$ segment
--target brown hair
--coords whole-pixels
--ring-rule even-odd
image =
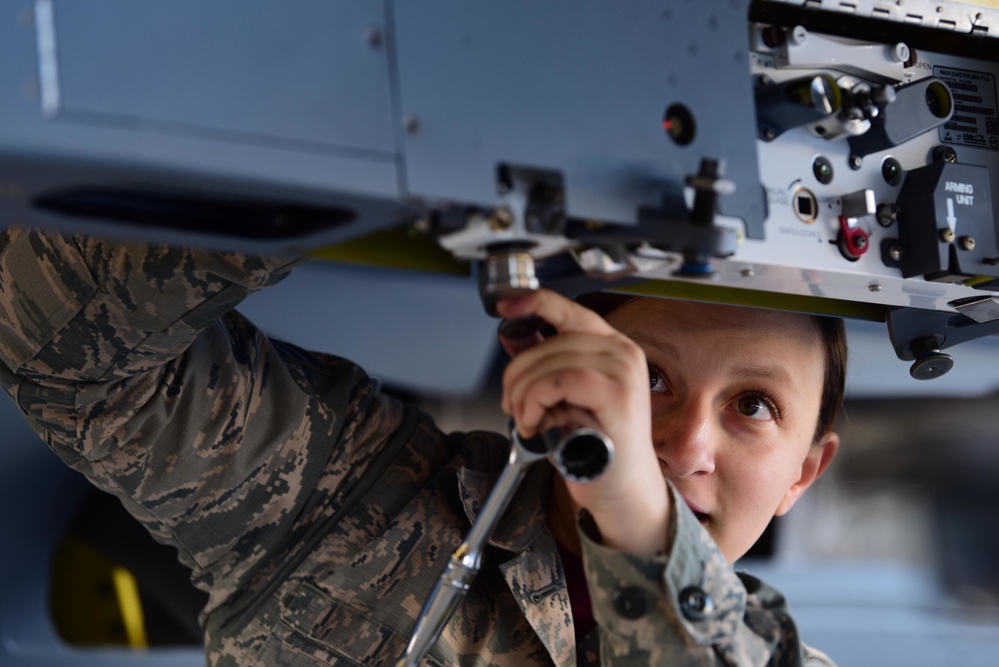
[[[844,322],[841,318],[813,315],[812,320],[820,336],[825,354],[825,374],[818,422],[813,442],[817,442],[832,429],[836,419],[842,408],[844,399],[847,358],[847,348]]]
[[[819,414],[813,444],[817,442],[832,429],[844,403],[847,354],[847,348],[844,322],[841,318],[817,315],[810,315],[811,319],[820,337],[825,356],[825,370]],[[606,318],[610,313],[638,296],[609,292],[594,292],[578,296],[577,301]]]

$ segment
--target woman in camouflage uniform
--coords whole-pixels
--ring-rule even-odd
[[[454,545],[461,540],[507,457],[506,439],[490,433],[444,434],[427,416],[380,393],[377,384],[350,362],[269,340],[232,309],[246,294],[279,281],[296,262],[8,229],[0,240],[0,380],[37,431],[62,459],[116,497],[160,540],[175,546],[198,586],[211,594],[202,616],[210,665],[392,665],[402,652],[415,618]],[[559,331],[550,340],[503,341],[514,357],[504,377],[503,405],[526,437],[547,426],[571,424],[581,409],[618,445],[609,472],[588,486],[563,482],[546,466],[534,466],[492,538],[482,571],[425,662],[432,665],[829,664],[827,658],[803,644],[780,594],[730,566],[758,537],[772,516],[787,511],[830,462],[839,443],[830,426],[842,400],[845,353],[841,323],[812,316],[636,298],[619,305],[604,318],[548,291],[499,303],[503,316],[541,315]]]

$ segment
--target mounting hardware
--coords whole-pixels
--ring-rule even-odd
[[[843,92],[831,75],[820,74],[776,83],[764,84],[762,79],[757,79],[760,83],[755,92],[759,133],[764,140],[769,141],[789,130],[825,120],[840,110],[843,99]]]
[[[490,228],[497,231],[509,229],[513,223],[513,212],[507,206],[500,206],[493,210],[492,214],[488,220]]]
[[[540,284],[536,276],[535,261],[530,252],[530,244],[510,243],[512,244],[497,244],[489,248],[487,257],[479,265],[479,292],[487,313],[496,316],[496,304],[501,297],[528,293],[539,290]]]
[[[734,192],[734,183],[723,178],[725,164],[723,160],[705,158],[701,160],[698,174],[686,177],[687,185],[695,190],[693,207],[690,216],[691,228],[700,232],[681,248],[683,263],[676,274],[685,276],[704,278],[713,276],[715,272],[710,262],[711,257],[732,255],[726,246],[733,235],[730,231],[715,224],[718,196]]]
[[[918,380],[928,380],[938,378],[950,371],[953,367],[954,363],[951,356],[940,351],[940,343],[936,336],[925,336],[911,342],[909,347],[915,359],[910,368],[910,376]]]
[[[889,227],[897,221],[899,208],[897,204],[889,203],[877,204],[876,213],[876,218],[879,224],[883,227]]]

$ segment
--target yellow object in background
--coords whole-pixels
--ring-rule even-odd
[[[86,543],[73,537],[66,537],[56,550],[53,561],[50,594],[50,607],[55,629],[68,644],[91,646],[102,645],[125,646],[140,649],[148,648],[142,604],[137,584],[130,571],[111,562]]]
[[[148,649],[142,605],[137,582],[131,572],[122,566],[114,566],[111,571],[111,575],[129,647]]]

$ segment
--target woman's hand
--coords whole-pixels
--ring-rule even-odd
[[[504,373],[503,410],[513,418],[520,434],[527,438],[555,426],[567,431],[581,426],[580,410],[588,417],[586,425],[602,430],[613,442],[616,450],[610,466],[600,478],[584,484],[565,482],[575,506],[589,510],[600,530],[605,546],[647,556],[666,549],[670,498],[652,442],[648,365],[642,349],[595,313],[551,291],[541,290],[528,295],[502,299],[496,309],[506,319],[535,315],[552,325],[558,334],[545,340],[536,335],[526,341],[501,340],[513,358]]]

